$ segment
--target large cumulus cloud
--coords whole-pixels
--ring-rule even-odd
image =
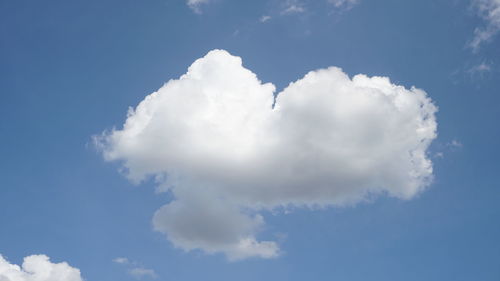
[[[0,255],[0,281],[83,281],[79,269],[72,267],[65,262],[59,263],[52,263],[46,255],[34,255],[25,257],[22,266],[9,263],[5,258]]]
[[[357,75],[350,79],[341,69],[334,67],[309,72],[306,76],[291,84],[274,98],[275,86],[259,81],[255,74],[243,67],[241,59],[221,50],[214,50],[192,64],[185,75],[176,80],[171,80],[156,92],[149,95],[134,109],[130,109],[123,128],[106,133],[96,139],[107,161],[121,161],[129,179],[135,183],[154,176],[160,190],[172,192],[175,199],[157,211],[153,220],[155,229],[164,233],[174,245],[185,250],[201,249],[208,253],[223,252],[231,259],[254,257],[270,258],[279,255],[279,247],[274,241],[259,241],[257,235],[266,225],[259,211],[285,207],[318,207],[351,205],[379,194],[410,200],[432,181],[432,164],[425,152],[436,135],[435,107],[424,91],[416,88],[408,89],[391,83],[388,78]]]

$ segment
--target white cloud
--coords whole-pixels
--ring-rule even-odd
[[[196,13],[202,13],[200,5],[207,4],[211,1],[209,0],[187,0],[187,5]]]
[[[123,257],[120,257],[113,259],[113,262],[120,264],[128,264],[130,263],[128,259]]]
[[[119,264],[124,265],[129,268],[128,269],[128,273],[132,276],[137,279],[141,279],[145,277],[153,278],[157,278],[158,276],[154,270],[153,269],[149,269],[142,266],[138,262],[129,260],[128,258],[122,257],[118,257],[114,259],[113,258],[113,262]]]
[[[488,64],[484,62],[481,63],[472,67],[467,70],[471,75],[478,74],[480,75],[491,71],[492,70],[491,65]]]
[[[258,20],[262,23],[264,23],[270,20],[272,17],[267,15],[264,15]]]
[[[472,4],[477,10],[479,15],[483,18],[486,23],[486,26],[482,28],[477,28],[474,32],[474,37],[469,45],[475,53],[484,42],[490,41],[500,30],[500,0],[472,0]]]
[[[288,14],[301,13],[305,12],[305,8],[301,6],[295,5],[291,5],[284,9],[282,13],[284,14]]]
[[[52,263],[46,255],[34,255],[25,257],[22,266],[9,263],[5,258],[0,255],[0,280],[3,281],[83,281],[79,269],[72,267],[65,262],[57,263]]]
[[[441,159],[443,158],[450,153],[459,151],[460,150],[464,147],[463,143],[455,139],[451,140],[451,141],[441,144],[438,143],[436,146],[439,150],[434,153],[434,158]]]
[[[157,275],[155,271],[151,269],[148,269],[140,267],[136,267],[129,270],[129,274],[136,278],[137,279],[141,279],[146,277],[151,278],[157,278]]]
[[[455,139],[445,145],[449,146],[447,147],[456,148],[462,148],[463,146],[463,144],[459,141]]]
[[[319,207],[351,205],[380,194],[405,199],[413,198],[432,181],[432,163],[427,156],[427,148],[436,135],[435,107],[424,91],[416,88],[407,89],[391,83],[388,78],[357,75],[350,79],[341,69],[334,67],[309,72],[305,77],[291,84],[278,95],[273,109],[275,86],[269,83],[264,84],[250,71],[242,66],[241,59],[221,50],[215,50],[194,62],[179,80],[171,80],[156,92],[146,97],[134,110],[130,110],[123,128],[107,133],[95,139],[107,161],[121,161],[129,179],[137,183],[151,176],[155,177],[160,190],[173,192],[175,199],[157,211],[153,220],[155,229],[166,234],[169,240],[177,247],[187,251],[200,249],[208,253],[224,252],[230,260],[253,257],[270,258],[280,255],[279,245],[273,241],[259,241],[257,236],[266,225],[260,211],[286,207]]]
[[[304,13],[306,10],[303,4],[298,0],[288,0],[284,2],[284,7],[282,11],[281,10],[281,14],[285,15],[292,14]]]
[[[359,0],[328,0],[328,3],[332,4],[335,8],[351,9],[354,6],[359,3]]]

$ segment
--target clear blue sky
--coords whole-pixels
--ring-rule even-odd
[[[293,2],[274,0],[243,1],[217,0],[199,5],[197,13],[182,0],[164,0],[78,1],[74,0],[18,1],[0,0],[0,253],[17,265],[28,255],[45,254],[55,262],[65,261],[80,269],[85,280],[135,280],[129,269],[141,268],[154,270],[157,281],[232,280],[406,280],[500,280],[500,186],[498,182],[500,126],[500,36],[494,36],[475,50],[469,46],[476,28],[487,28],[488,19],[479,15],[471,0],[381,1],[361,0],[349,7],[336,8],[326,1],[294,1],[300,11],[284,12]],[[282,255],[272,259],[253,258],[230,263],[223,254],[208,255],[201,251],[186,252],[177,248],[161,233],[153,230],[152,219],[154,212],[173,199],[170,193],[155,194],[155,183],[150,179],[136,186],[119,172],[120,164],[105,162],[93,144],[92,136],[113,128],[121,128],[129,106],[133,107],[169,80],[184,74],[189,65],[212,49],[224,49],[242,58],[244,66],[257,74],[260,80],[273,83],[279,92],[311,70],[333,66],[341,67],[348,75],[388,76],[394,84],[424,89],[437,106],[438,135],[427,152],[434,165],[434,182],[410,201],[384,196],[346,208],[335,207],[322,210],[293,209],[289,214],[274,215],[264,211],[266,226],[258,237],[279,237]],[[119,256],[130,260],[125,264],[112,261]],[[155,279],[145,273],[142,280]]]

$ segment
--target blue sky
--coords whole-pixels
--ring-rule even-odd
[[[2,264],[22,264],[24,256],[47,255],[53,263],[67,262],[72,268],[78,268],[85,280],[370,280],[498,280],[500,276],[500,223],[500,192],[497,180],[499,148],[500,36],[499,2],[494,0],[432,1],[368,1],[346,2],[269,0],[247,1],[214,0],[190,5],[183,0],[111,1],[10,1],[0,0],[0,156],[1,177],[0,192],[0,253],[7,261],[0,260],[0,273],[15,281],[33,280],[23,276],[15,278],[2,271]],[[158,90],[170,79],[178,79],[192,63],[214,49],[223,49],[231,53],[213,59],[232,66],[232,55],[241,57],[245,68],[253,72],[264,83],[274,83],[277,93],[283,92],[290,82],[299,81],[310,71],[335,66],[352,78],[357,74],[389,77],[392,84],[422,89],[439,109],[435,116],[438,137],[426,136],[433,143],[422,149],[433,164],[432,181],[425,189],[404,199],[387,189],[351,204],[313,208],[293,206],[283,209],[269,203],[268,209],[254,210],[265,222],[249,233],[260,241],[273,241],[279,248],[279,254],[270,258],[259,255],[232,261],[228,250],[215,249],[213,254],[203,245],[174,239],[171,226],[155,225],[152,217],[163,205],[183,201],[195,211],[208,197],[191,198],[200,182],[181,182],[186,191],[157,192],[159,184],[150,177],[135,185],[126,169],[139,169],[142,160],[125,151],[106,162],[102,155],[118,147],[108,143],[104,152],[94,145],[95,136],[122,129],[129,107],[135,107],[148,95]],[[178,122],[195,119],[180,109],[170,116]],[[345,200],[329,193],[306,202]],[[263,183],[237,179],[240,186],[258,186]],[[237,81],[232,71],[223,70],[229,81]],[[49,281],[80,280],[73,271],[71,279],[42,279]],[[238,200],[216,188],[217,196]],[[282,199],[281,193],[278,197],[259,197],[260,201]],[[376,176],[354,174],[369,182]],[[324,163],[343,165],[350,162],[334,160]],[[119,161],[136,161],[132,168]],[[314,122],[306,124],[310,128],[322,128]],[[404,121],[394,128],[407,128]],[[352,188],[362,193],[361,187],[353,184]],[[256,206],[240,203],[250,210]],[[298,143],[283,142],[281,147]],[[401,191],[402,182],[393,189]]]

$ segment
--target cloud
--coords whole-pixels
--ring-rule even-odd
[[[129,270],[129,274],[136,278],[137,279],[141,279],[146,277],[149,278],[157,278],[157,275],[154,270],[140,267],[136,267]]]
[[[284,8],[282,9],[281,14],[284,15],[295,14],[304,13],[306,10],[303,4],[297,0],[286,0],[284,4]]]
[[[445,145],[452,148],[462,148],[463,146],[463,144],[459,141],[455,139]]]
[[[117,263],[118,264],[128,264],[130,263],[128,259],[123,257],[119,257],[114,259],[113,258],[113,262]]]
[[[346,9],[346,10],[351,9],[351,8],[359,3],[359,0],[328,0],[328,3],[332,4],[335,8],[339,8]]]
[[[146,277],[153,278],[157,278],[158,276],[154,270],[153,269],[149,269],[142,266],[138,262],[129,260],[128,258],[123,257],[120,257],[113,259],[113,262],[119,264],[124,265],[128,267],[128,273],[132,276],[137,279],[142,279]]]
[[[457,140],[458,139],[453,139],[453,140],[443,143],[437,143],[434,147],[438,150],[434,153],[433,157],[437,159],[441,159],[448,155],[449,153],[453,153],[462,150],[464,147],[463,143]]]
[[[158,184],[158,190],[171,192],[175,199],[157,211],[153,219],[154,228],[165,234],[174,246],[187,251],[200,249],[208,253],[224,253],[231,261],[252,257],[269,258],[277,257],[280,253],[279,245],[274,241],[259,240],[257,236],[265,229],[263,212],[292,207],[310,208],[351,205],[383,194],[402,199],[412,199],[432,181],[432,164],[427,154],[427,148],[436,135],[435,107],[424,91],[413,87],[409,89],[391,83],[389,78],[357,75],[350,79],[341,69],[334,67],[312,71],[297,81],[292,83],[274,98],[275,86],[270,83],[262,83],[253,72],[243,67],[241,59],[221,50],[214,50],[192,64],[186,73],[176,80],[171,80],[156,92],[149,95],[134,109],[130,109],[123,128],[105,133],[95,139],[106,161],[121,161],[128,178],[135,184],[153,176]]]
[[[481,75],[485,73],[489,72],[492,70],[491,65],[484,62],[481,63],[473,66],[467,70],[468,73],[472,75],[477,74]]]
[[[65,262],[57,263],[52,263],[46,255],[34,255],[25,257],[22,266],[9,263],[5,258],[0,255],[0,280],[3,281],[83,281],[79,269],[72,267]]]
[[[160,208],[154,215],[153,224],[156,230],[167,234],[169,239],[178,247],[187,250],[202,249],[208,253],[224,252],[230,260],[238,260],[251,257],[273,258],[277,256],[279,252],[277,244],[269,241],[259,242],[253,237],[264,224],[262,216],[258,215],[253,216],[244,213],[234,204],[229,201],[217,198],[218,194],[203,191],[203,186],[186,186],[186,191],[176,190],[177,200]]]
[[[209,0],[187,0],[187,4],[189,8],[190,8],[196,13],[201,14],[201,8],[200,6],[204,4],[207,4],[211,1]]]
[[[272,17],[267,15],[264,15],[258,20],[262,23],[264,23],[270,20]]]
[[[475,52],[477,52],[482,44],[491,40],[500,30],[500,0],[472,0],[472,3],[481,18],[486,22],[486,26],[481,28],[476,28],[474,32],[474,37],[469,43],[469,47]]]

